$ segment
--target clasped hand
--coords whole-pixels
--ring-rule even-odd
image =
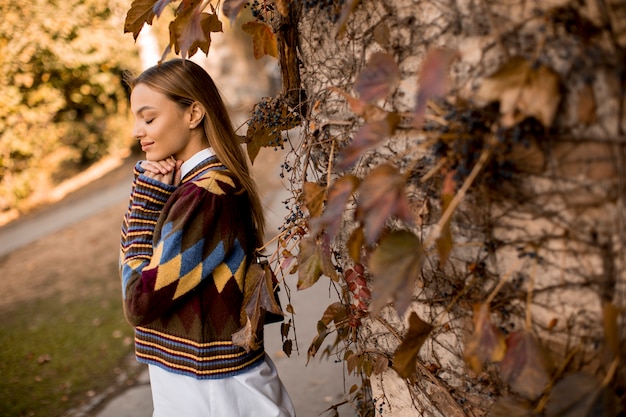
[[[144,175],[168,185],[173,185],[178,186],[181,180],[180,169],[183,161],[177,160],[173,157],[171,157],[158,161],[151,161],[147,160],[141,162],[141,167],[145,170]]]

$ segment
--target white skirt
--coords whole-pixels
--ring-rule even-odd
[[[265,361],[248,372],[236,376],[219,379],[200,380],[187,376],[172,373],[154,365],[149,365],[150,380],[154,409],[153,417],[295,417],[295,412],[293,404],[277,373],[275,366],[267,354]]]

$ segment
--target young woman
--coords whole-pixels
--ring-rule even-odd
[[[249,172],[246,159],[219,93],[210,76],[193,61],[172,60],[151,68],[129,82],[131,89],[131,110],[135,118],[133,133],[146,155],[146,159],[136,165],[129,206],[122,224],[120,263],[125,314],[130,324],[135,327],[135,348],[138,361],[148,364],[154,405],[154,417],[244,417],[295,416],[292,403],[261,343],[257,350],[247,350],[232,343],[232,334],[241,328],[244,276],[263,238],[264,218],[258,194]]]

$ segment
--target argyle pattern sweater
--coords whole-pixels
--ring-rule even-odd
[[[166,185],[145,175],[140,163],[136,165],[129,206],[123,218],[121,238],[120,265],[125,315],[129,323],[135,327],[135,352],[139,362],[156,365],[172,372],[202,379],[216,379],[243,373],[263,361],[265,353],[263,347],[248,352],[233,344],[231,335],[241,327],[244,277],[254,251],[256,233],[247,194],[221,163],[214,156],[202,162],[186,175],[179,186]]]

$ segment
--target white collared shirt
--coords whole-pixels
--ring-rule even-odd
[[[180,171],[181,175],[181,180],[187,174],[195,168],[198,164],[207,159],[215,154],[212,148],[205,148],[195,154],[181,165]]]

